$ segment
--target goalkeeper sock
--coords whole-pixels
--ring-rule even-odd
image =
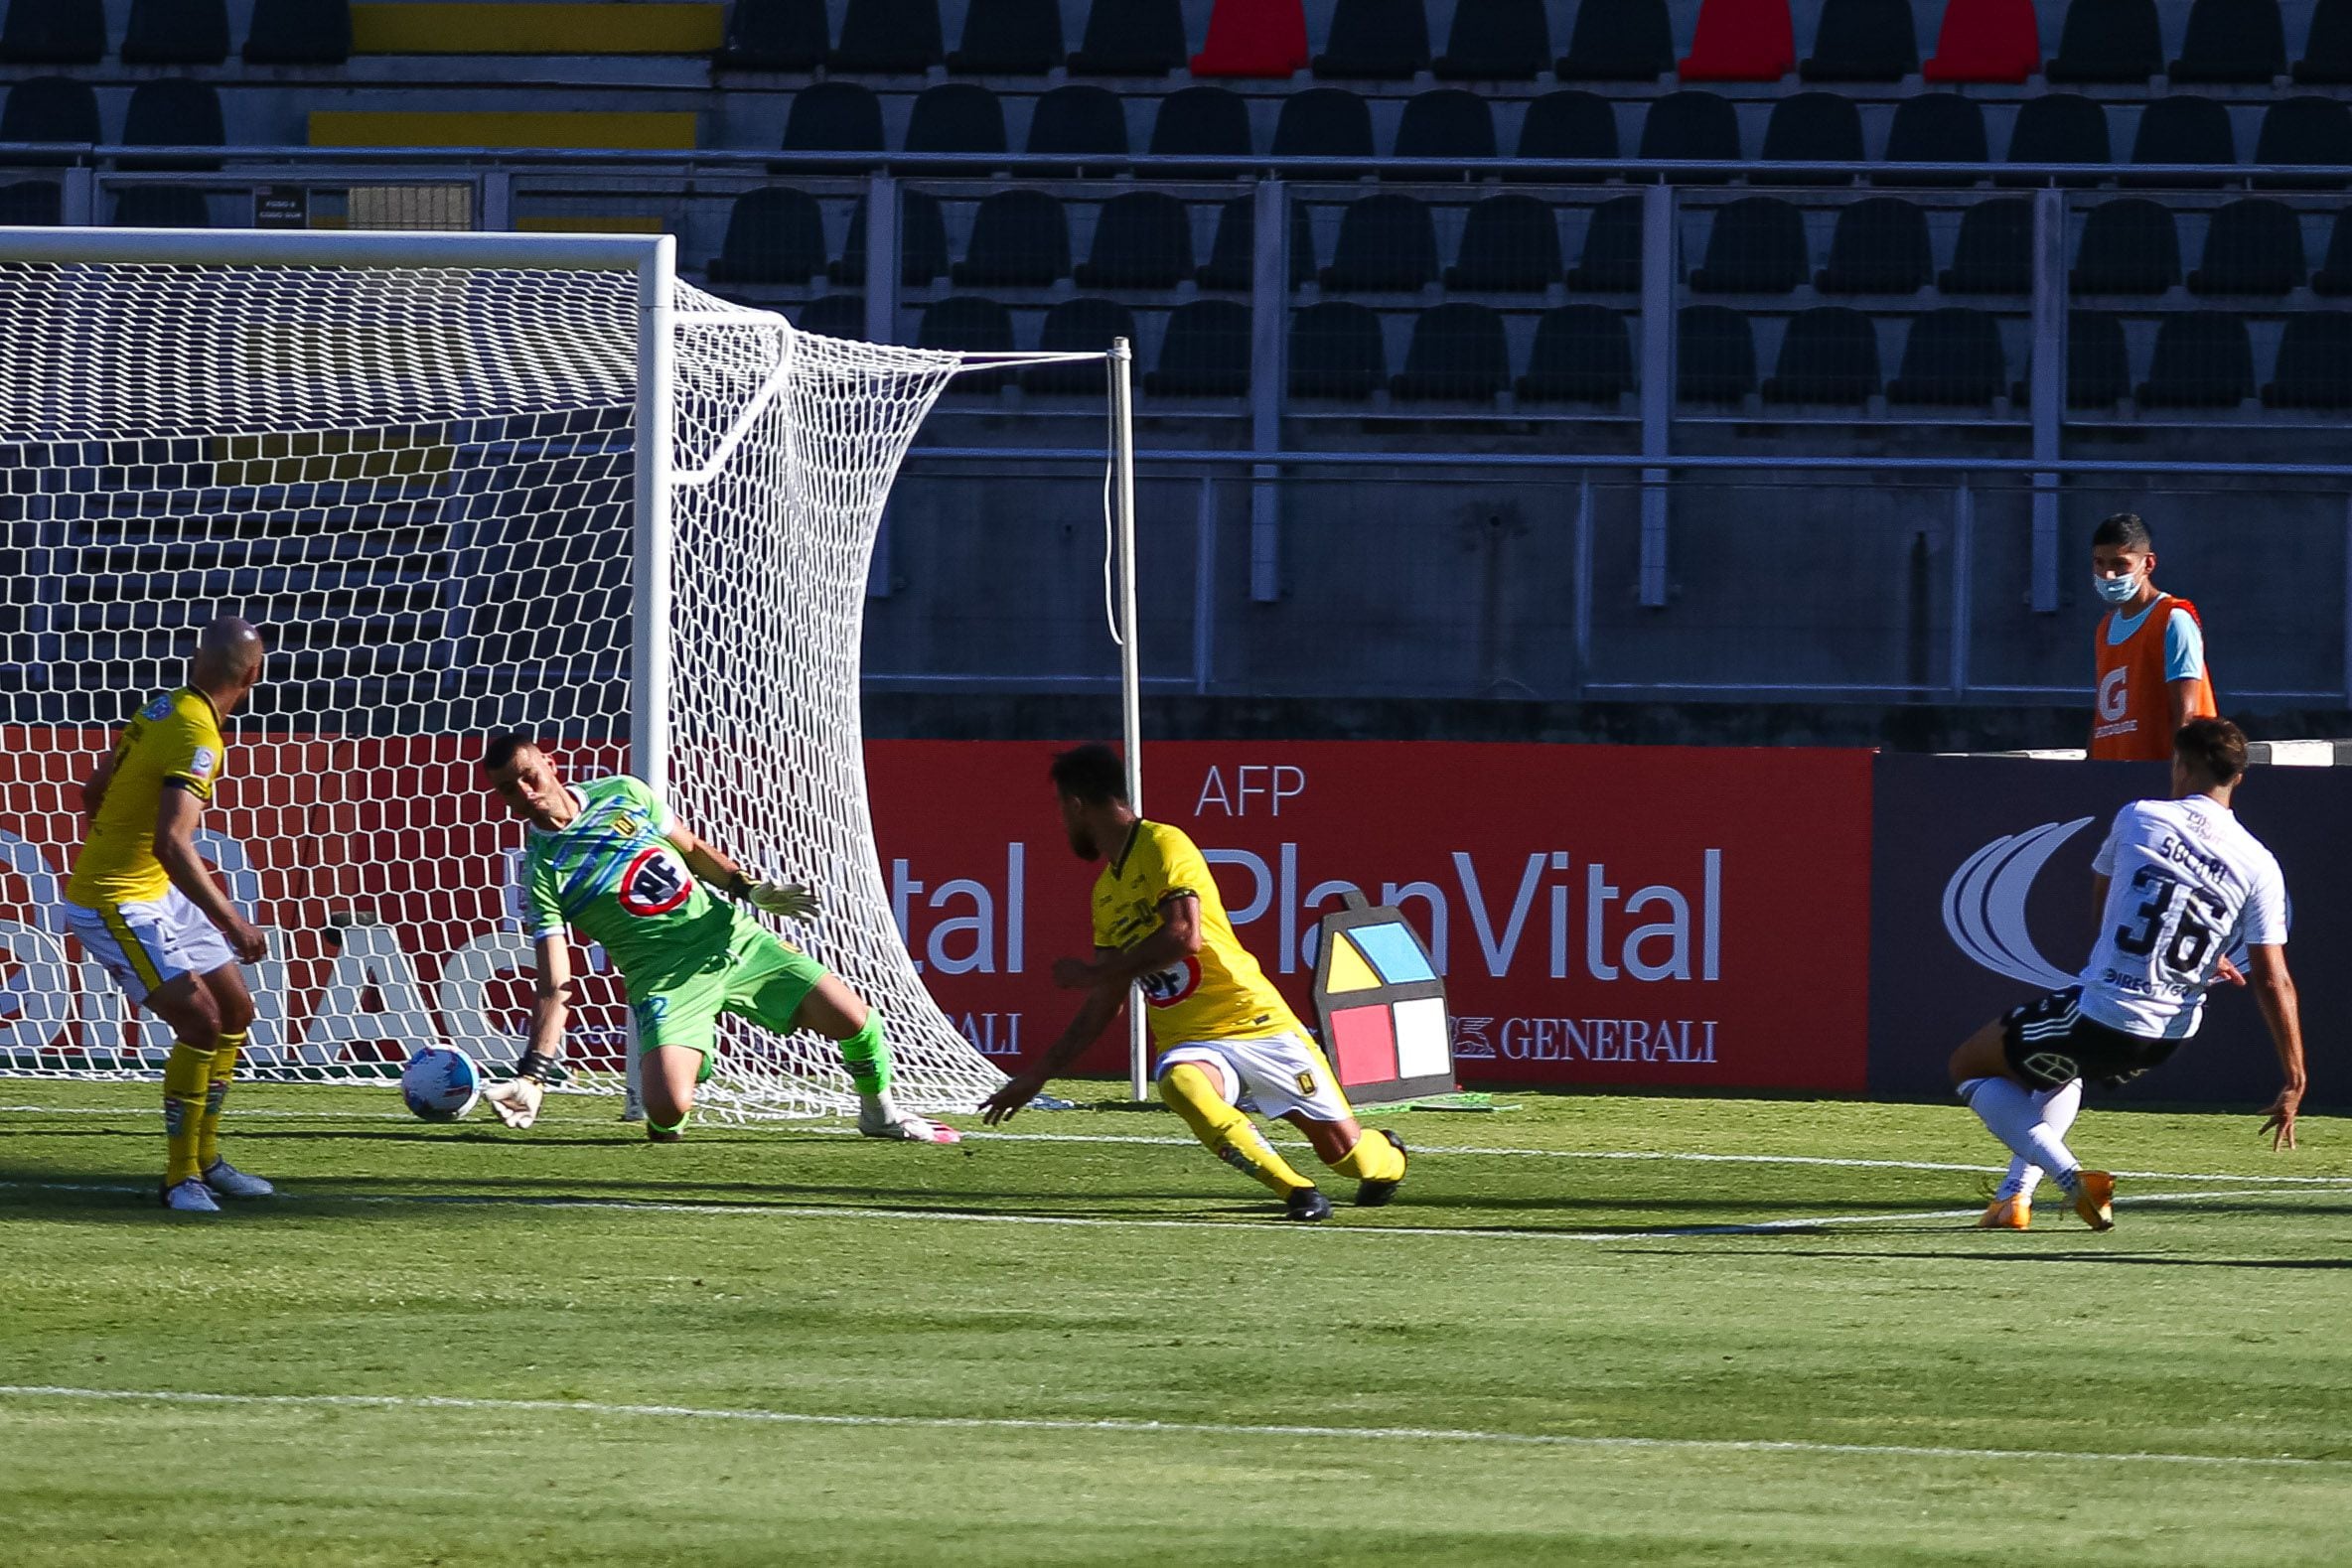
[[[164,1075],[164,1117],[167,1136],[168,1160],[165,1184],[168,1188],[201,1175],[198,1147],[203,1111],[209,1090],[213,1054],[176,1041],[167,1059]]]
[[[891,1081],[891,1059],[878,1012],[869,1010],[866,1022],[856,1033],[837,1043],[844,1065],[860,1095],[877,1096],[888,1093]]]
[[[210,1169],[220,1158],[218,1139],[220,1114],[245,1036],[241,1031],[221,1034],[210,1065],[208,1088],[198,1126],[196,1158],[199,1172]]]
[[[682,1129],[690,1118],[690,1112],[680,1114],[674,1123],[662,1124],[656,1121],[649,1115],[647,1121],[649,1135],[665,1139],[674,1138],[682,1134]]]
[[[1275,1152],[1244,1112],[1221,1097],[1208,1073],[1198,1067],[1182,1063],[1167,1069],[1159,1078],[1160,1094],[1213,1154],[1282,1196],[1313,1186]]]
[[[1340,1174],[1361,1181],[1391,1182],[1402,1178],[1406,1160],[1387,1135],[1366,1131],[1344,1157],[1330,1163],[1330,1168]]]

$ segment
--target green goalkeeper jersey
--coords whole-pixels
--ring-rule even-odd
[[[534,940],[575,927],[608,950],[634,1000],[681,983],[688,977],[726,963],[739,913],[698,884],[665,836],[672,820],[666,806],[642,781],[619,775],[571,786],[582,808],[569,824],[557,830],[528,829],[520,867],[527,935]]]

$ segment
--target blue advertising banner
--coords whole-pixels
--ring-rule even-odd
[[[1956,1046],[1983,1023],[2040,993],[2073,982],[2094,931],[2092,860],[2117,810],[2131,799],[2169,793],[2169,768],[2152,764],[1880,755],[1874,769],[1869,1086],[1873,1095],[1912,1098],[1948,1093],[1947,1060]],[[2352,1107],[2352,1054],[2340,1045],[2352,1004],[2352,769],[2262,767],[2251,773],[2236,796],[2242,822],[2278,856],[2292,907],[2288,961],[2300,991],[2312,1106]],[[2122,1089],[2092,1091],[2106,1101],[2264,1105],[2280,1083],[2276,1054],[2250,993],[2222,985],[2211,994],[2203,1028],[2166,1066]]]

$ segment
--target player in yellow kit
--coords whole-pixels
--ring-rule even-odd
[[[240,915],[198,854],[192,836],[224,767],[220,725],[260,679],[263,640],[248,622],[225,615],[209,623],[200,638],[187,686],[149,701],[137,711],[86,784],[84,800],[91,827],[65,890],[65,922],[87,953],[109,971],[130,999],[170,1024],[175,1037],[164,1074],[164,1105],[169,1157],[161,1198],[166,1208],[183,1212],[218,1212],[215,1196],[268,1197],[271,1184],[231,1167],[218,1152],[218,1128],[225,1093],[254,1008],[237,962],[256,962],[266,950],[262,933]]]
[[[1037,1065],[1011,1079],[981,1107],[991,1126],[1012,1116],[1105,1030],[1135,981],[1149,1004],[1159,1092],[1210,1151],[1283,1197],[1287,1218],[1311,1221],[1329,1217],[1330,1202],[1266,1143],[1247,1112],[1286,1119],[1301,1130],[1326,1166],[1359,1182],[1354,1202],[1367,1208],[1388,1204],[1405,1174],[1405,1149],[1392,1134],[1363,1132],[1323,1055],[1232,929],[1220,893],[1197,846],[1178,828],[1139,818],[1129,806],[1121,764],[1110,749],[1096,744],[1059,755],[1051,772],[1072,849],[1087,861],[1108,858],[1093,894],[1094,957],[1056,962],[1056,984],[1089,992],[1078,1015]]]

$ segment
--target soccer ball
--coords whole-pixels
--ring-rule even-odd
[[[402,1070],[400,1082],[403,1099],[412,1113],[426,1121],[453,1122],[467,1116],[480,1096],[481,1072],[471,1057],[460,1051],[436,1047],[423,1050],[410,1057]]]

